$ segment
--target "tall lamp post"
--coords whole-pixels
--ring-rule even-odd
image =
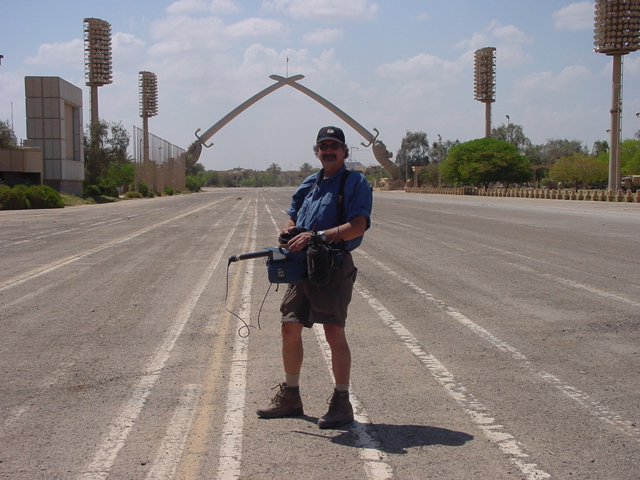
[[[488,138],[491,134],[491,103],[495,102],[496,83],[495,80],[496,56],[496,47],[486,47],[475,51],[474,62],[474,96],[475,100],[485,103],[485,137]]]
[[[595,7],[595,26],[594,43],[596,52],[605,54],[613,57],[612,94],[610,140],[609,176],[608,187],[609,191],[617,191],[620,186],[620,140],[622,101],[622,56],[639,49],[640,17],[640,0],[596,0]]]
[[[84,27],[85,84],[91,88],[91,115],[92,137],[95,135],[95,128],[99,122],[98,93],[98,87],[112,83],[111,27],[109,23],[103,20],[95,18],[84,18]],[[97,139],[92,138],[93,142]]]
[[[150,168],[150,147],[149,136],[148,119],[153,116],[157,116],[158,110],[157,79],[157,74],[146,71],[139,71],[139,92],[140,114],[143,120],[143,172]],[[151,181],[152,186],[155,187],[155,181]],[[151,179],[147,178],[144,180],[148,181]]]

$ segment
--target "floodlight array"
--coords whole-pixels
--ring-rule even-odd
[[[112,65],[111,42],[111,25],[107,22],[103,20],[94,18],[84,18],[84,25],[85,65],[85,73],[86,85],[91,86],[100,86],[112,83]]]
[[[139,74],[139,88],[140,110],[140,116],[144,118],[155,116],[158,112],[157,75],[154,73],[145,71],[141,71]]]
[[[495,72],[496,62],[496,47],[486,47],[475,51],[474,62],[474,99],[486,103],[494,102],[496,90]]]
[[[595,26],[594,43],[596,52],[610,55],[625,54],[638,50],[640,33],[640,0],[596,0],[595,9]]]

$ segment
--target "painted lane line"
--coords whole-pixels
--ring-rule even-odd
[[[387,480],[393,478],[393,473],[392,468],[388,462],[388,458],[385,452],[381,448],[379,440],[373,436],[370,427],[371,423],[364,408],[353,392],[350,392],[350,400],[354,409],[354,418],[356,422],[350,426],[350,428],[355,437],[355,445],[360,449],[360,457],[363,461],[367,479],[372,480]],[[321,325],[315,324],[314,330],[327,366],[331,374],[331,357],[330,348],[324,337],[323,331]],[[266,202],[265,206],[273,224],[279,232],[279,230],[275,220]],[[284,210],[281,212],[287,214]]]
[[[621,415],[610,408],[591,398],[585,393],[561,380],[557,376],[545,371],[538,371],[525,355],[517,349],[474,322],[463,314],[457,311],[442,301],[436,298],[414,283],[391,269],[381,262],[375,259],[360,249],[354,251],[359,253],[384,271],[415,291],[431,303],[472,331],[496,348],[508,354],[514,359],[520,362],[533,373],[559,390],[569,398],[577,402],[594,416],[599,419],[614,426],[624,434],[634,438],[640,441],[640,429],[631,421],[623,419]]]
[[[212,206],[223,200],[217,200],[208,204],[196,208],[137,231],[124,237],[107,242],[101,245],[87,250],[83,252],[66,257],[30,271],[24,273],[18,276],[0,283],[0,292],[12,287],[19,285],[27,281],[51,272],[63,266],[67,265],[90,255],[114,246],[132,239],[147,232]]]
[[[144,374],[135,386],[133,393],[114,420],[101,445],[96,452],[91,463],[84,469],[84,473],[77,477],[81,480],[97,480],[106,478],[135,423],[168,359],[176,343],[221,259],[223,253],[233,236],[243,215],[239,215],[235,223],[220,246],[216,254],[193,289],[191,293],[176,315],[176,319],[166,335],[163,341],[144,370]],[[212,228],[216,227],[225,220],[220,219]]]
[[[455,378],[437,358],[425,351],[418,341],[373,295],[357,282],[354,288],[369,304],[382,320],[400,339],[409,350],[429,371],[439,384],[443,386],[445,390],[464,410],[475,424],[491,442],[495,443],[509,461],[519,469],[527,480],[537,480],[551,477],[548,473],[538,468],[537,464],[525,462],[529,455],[524,452],[522,444],[512,435],[508,433],[503,425],[498,424],[487,408],[472,395],[465,386],[457,382]]]
[[[169,480],[173,479],[183,451],[193,420],[202,386],[200,385],[186,385],[183,390],[183,394],[170,422],[167,431],[150,470],[146,478],[149,480]]]
[[[371,422],[363,406],[352,391],[350,391],[350,400],[354,409],[354,416],[355,422],[348,427],[354,435],[354,444],[360,451],[360,457],[364,464],[367,479],[372,480],[388,480],[393,478],[393,471],[391,466],[388,462],[388,456],[382,449],[379,440],[372,435],[371,428]],[[324,337],[322,325],[318,324],[314,324],[314,331],[324,357],[325,363],[331,374],[331,353],[329,345]]]
[[[221,434],[221,444],[216,478],[220,480],[232,480],[240,478],[242,459],[242,445],[244,421],[244,412],[246,400],[247,372],[249,336],[236,335],[229,375],[227,403]],[[240,318],[251,319],[251,295],[255,261],[249,261],[246,270],[243,288],[241,295],[242,303],[238,314]],[[258,222],[259,221],[255,205],[252,214],[254,216],[249,251],[254,251],[256,247],[256,235]],[[239,329],[243,324],[239,319],[237,323]]]
[[[568,279],[552,274],[540,272],[530,267],[510,262],[504,262],[512,267],[528,273],[538,275],[564,285],[578,289],[584,290],[588,292],[620,303],[624,303],[634,307],[640,307],[640,303],[613,293],[604,291],[591,286]]]

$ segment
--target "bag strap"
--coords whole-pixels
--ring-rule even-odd
[[[337,215],[338,225],[345,223],[346,219],[346,214],[344,208],[344,204],[345,196],[344,194],[346,181],[351,171],[346,168],[341,175],[336,205],[337,211]],[[319,182],[323,180],[324,176],[323,171],[320,171],[314,183],[309,190],[310,194],[315,189]]]
[[[344,194],[346,180],[349,174],[350,174],[350,170],[346,169],[343,173],[341,177],[338,193],[337,204],[337,211],[338,225],[345,223],[346,219],[346,214],[344,206],[345,195]]]

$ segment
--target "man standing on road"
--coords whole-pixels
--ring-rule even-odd
[[[354,421],[353,411],[349,398],[351,356],[345,333],[345,322],[357,272],[350,252],[361,244],[365,231],[369,228],[372,203],[372,190],[364,176],[359,173],[346,170],[345,161],[349,153],[344,134],[340,128],[329,126],[319,130],[314,150],[323,167],[319,172],[308,177],[294,193],[288,213],[289,217],[280,233],[281,237],[291,237],[286,244],[292,252],[307,249],[313,231],[317,230],[322,240],[341,252],[334,261],[328,286],[318,286],[307,280],[289,286],[282,301],[281,312],[282,351],[285,381],[278,386],[279,390],[268,407],[256,410],[261,419],[303,415],[303,406],[299,390],[299,383],[303,357],[302,330],[316,323],[323,324],[326,339],[330,347],[335,385],[328,412],[317,421],[320,428],[336,428]]]

